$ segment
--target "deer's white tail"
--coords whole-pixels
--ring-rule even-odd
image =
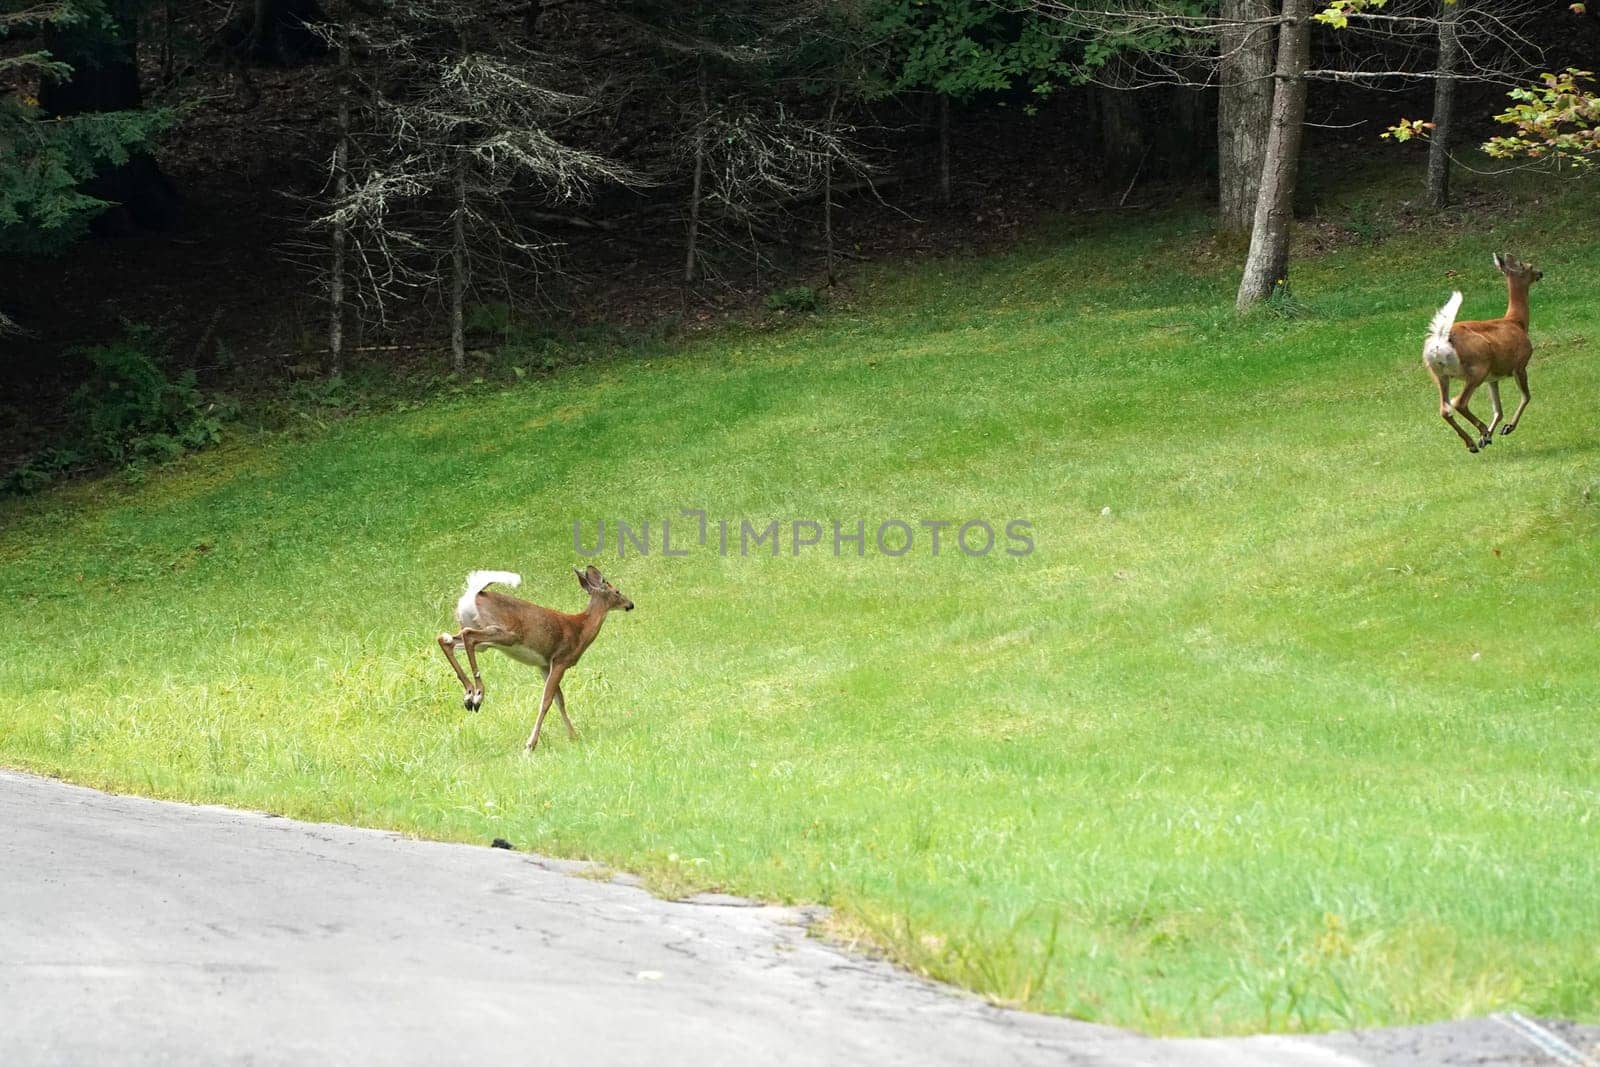
[[[456,614],[463,626],[472,625],[471,620],[476,617],[475,603],[477,595],[489,584],[498,583],[515,587],[520,585],[521,579],[519,574],[503,571],[481,570],[470,572],[467,578],[465,590],[458,601]]]
[[[1439,345],[1449,348],[1449,336],[1463,299],[1461,291],[1454,291],[1449,299],[1434,316],[1430,325],[1427,340],[1428,348]]]

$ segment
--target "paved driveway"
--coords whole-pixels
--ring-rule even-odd
[[[729,900],[661,901],[631,886],[577,877],[554,864],[521,853],[411,840],[392,834],[106,794],[0,770],[0,1064],[441,1063],[1174,1065],[1533,1064],[1554,1062],[1505,1025],[1490,1021],[1317,1039],[1261,1038],[1227,1041],[1155,1041],[1105,1027],[999,1009],[806,937],[802,912]],[[1567,1029],[1574,1043],[1600,1041],[1600,1031]]]

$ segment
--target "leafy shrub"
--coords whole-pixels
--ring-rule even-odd
[[[471,305],[466,309],[464,317],[464,327],[469,333],[504,337],[508,335],[518,323],[513,310],[508,304],[501,302],[491,302]]]
[[[205,448],[221,439],[223,410],[203,398],[191,370],[171,380],[152,351],[156,338],[150,327],[128,326],[123,337],[110,343],[70,350],[89,362],[89,375],[73,396],[73,409],[77,414],[77,430],[66,443],[38,452],[0,482],[0,490],[21,494],[39,490],[63,472],[86,466],[112,464],[136,468],[170,461],[187,452]]]
[[[1370,246],[1377,244],[1389,236],[1392,230],[1391,222],[1384,218],[1376,206],[1370,201],[1363,200],[1349,206],[1346,227],[1362,244]]]
[[[766,305],[769,311],[780,312],[814,312],[820,308],[820,300],[816,291],[808,286],[796,286],[775,291],[767,296]]]
[[[49,448],[31,456],[0,482],[0,492],[26,494],[41,490],[50,484],[61,471],[72,469],[83,462],[83,456],[71,448]]]

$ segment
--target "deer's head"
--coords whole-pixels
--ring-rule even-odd
[[[1525,264],[1508,254],[1495,253],[1493,257],[1494,266],[1509,279],[1525,288],[1543,278],[1543,273],[1529,264]]]
[[[575,571],[580,587],[592,597],[597,597],[606,609],[620,608],[625,611],[631,611],[634,607],[633,602],[603,577],[602,573],[593,565],[589,565],[584,571]]]

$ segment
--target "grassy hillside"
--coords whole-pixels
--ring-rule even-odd
[[[548,380],[339,424],[312,438],[231,444],[133,487],[114,479],[0,507],[0,762],[109,787],[581,856],[643,872],[665,891],[704,887],[836,906],[839,931],[884,945],[902,961],[1009,1001],[1158,1032],[1212,1033],[1398,1023],[1505,1009],[1600,1020],[1596,877],[1600,840],[1600,664],[1599,213],[1579,195],[1303,262],[1292,308],[1235,321],[1233,259],[1210,253],[1203,217],[1177,212],[1116,229],[1061,225],[1015,254],[870,273],[855,304],[793,329],[742,331],[680,349],[623,352]],[[548,728],[537,756],[520,750],[538,703],[537,673],[490,654],[484,710],[471,714],[435,644],[468,568],[518,569],[530,598],[576,611],[572,522],[660,522],[687,506],[733,521],[1029,520],[1037,550],[1022,557],[917,548],[900,558],[816,550],[724,558],[711,549],[596,560],[639,607],[615,618],[565,685],[583,741]],[[1473,457],[1442,423],[1419,357],[1422,328],[1453,286],[1466,290],[1463,318],[1499,315],[1505,295],[1489,254],[1504,247],[1547,272],[1533,294],[1533,403],[1517,434]]]

